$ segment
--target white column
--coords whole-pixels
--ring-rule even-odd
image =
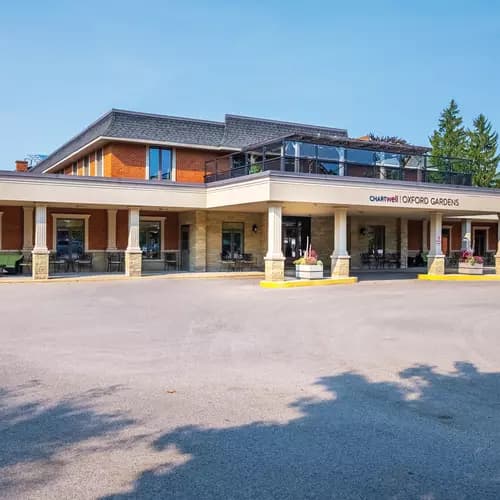
[[[36,253],[48,253],[47,242],[47,207],[42,205],[37,205],[35,213],[35,244],[33,250]]]
[[[428,222],[430,222],[426,219],[425,218],[422,222],[422,252],[426,253],[429,251],[428,232]]]
[[[432,214],[430,222],[430,247],[429,255],[434,256],[443,256],[442,247],[442,214]]]
[[[347,250],[347,208],[335,209],[334,222],[334,235],[335,239],[334,244],[334,250],[331,257],[344,257],[349,256]]]
[[[428,274],[437,275],[441,275],[445,273],[445,257],[442,251],[442,214],[432,214],[430,222],[430,249],[427,261],[427,268]]]
[[[49,254],[47,246],[47,207],[43,205],[37,205],[35,212],[35,243],[32,254],[32,271],[33,279],[36,280],[40,279],[44,280],[49,277]]]
[[[350,257],[347,251],[347,209],[343,208],[339,208],[334,210],[334,249],[331,256],[331,276],[334,278],[345,278],[349,277],[350,267]]]
[[[469,219],[467,219],[462,222],[462,229],[461,234],[462,238],[461,249],[464,250],[470,250],[472,247],[472,221]]]
[[[282,210],[281,206],[268,206],[268,249],[265,259],[283,259],[282,246]]]
[[[268,247],[266,255],[264,259],[265,265],[265,281],[280,281],[284,280],[284,263],[285,259],[282,252],[282,210],[281,206],[272,205],[268,207],[268,234],[267,243]]]
[[[23,206],[23,249],[22,247],[23,252],[29,252],[33,250],[33,215],[34,211],[33,207],[27,206]]]
[[[116,246],[116,223],[117,209],[108,209],[107,212],[108,221],[107,232],[107,251],[110,252],[116,251],[117,247]]]
[[[500,274],[500,213],[498,216],[499,222],[498,220],[497,233],[497,252],[495,258],[495,264],[496,274]]]
[[[128,245],[125,254],[125,272],[126,276],[135,277],[141,276],[142,270],[142,252],[139,243],[139,235],[140,213],[139,208],[129,208],[128,225]]]
[[[128,242],[127,251],[132,252],[140,252],[141,250],[139,243],[139,233],[140,213],[139,209],[135,208],[130,208],[128,216]]]

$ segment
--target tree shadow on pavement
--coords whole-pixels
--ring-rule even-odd
[[[450,374],[440,374],[431,366],[421,365],[401,371],[399,382],[373,382],[358,374],[349,372],[319,379],[318,383],[330,392],[331,400],[302,399],[293,404],[302,414],[287,423],[257,422],[236,427],[216,428],[183,427],[162,435],[152,445],[155,451],[174,449],[185,455],[185,462],[175,467],[168,465],[143,471],[134,483],[131,491],[104,497],[118,499],[181,498],[213,499],[396,498],[449,499],[468,498],[500,498],[500,373],[479,373],[471,363],[456,363],[456,371]]]
[[[14,495],[14,491],[27,487],[25,474],[18,477],[14,468],[26,465],[36,465],[37,474],[31,478],[31,486],[44,483],[56,475],[62,464],[57,454],[73,446],[93,439],[115,434],[127,426],[133,425],[134,421],[118,413],[105,413],[96,411],[93,407],[102,398],[120,389],[119,385],[91,390],[75,397],[66,398],[55,403],[48,403],[35,397],[38,381],[31,381],[31,383],[20,385],[13,389],[0,388],[0,491],[2,495]]]

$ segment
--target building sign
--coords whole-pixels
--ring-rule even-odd
[[[370,203],[385,204],[399,204],[415,206],[422,206],[455,207],[459,207],[460,203],[458,198],[435,197],[408,195],[393,195],[389,196],[385,195],[370,195],[369,198]]]

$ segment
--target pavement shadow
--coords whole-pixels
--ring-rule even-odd
[[[120,385],[90,390],[80,395],[62,400],[55,403],[48,403],[35,397],[38,380],[10,389],[0,388],[0,493],[8,496],[10,490],[12,493],[18,488],[22,489],[27,487],[25,476],[16,478],[16,473],[11,471],[17,466],[36,465],[37,472],[31,480],[31,485],[45,483],[55,476],[62,465],[60,457],[55,456],[60,452],[74,445],[96,438],[112,435],[133,424],[133,420],[119,413],[105,413],[97,411],[93,408],[98,400],[120,389]]]
[[[246,425],[224,428],[183,427],[162,435],[152,443],[153,450],[177,449],[187,460],[176,467],[169,464],[141,472],[130,491],[103,497],[107,499],[150,499],[154,498],[211,499],[277,499],[340,498],[344,499],[387,498],[455,499],[462,498],[500,498],[500,373],[480,373],[471,363],[458,362],[452,374],[440,374],[432,366],[420,365],[401,371],[399,383],[371,381],[361,375],[349,372],[320,379],[316,382],[329,391],[331,399],[300,399],[293,404],[302,415],[286,423],[256,422]]]

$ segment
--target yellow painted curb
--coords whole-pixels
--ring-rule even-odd
[[[423,274],[419,274],[418,277],[419,280],[428,281],[500,281],[500,275],[471,275],[455,274],[435,275]]]
[[[355,277],[350,277],[348,278],[330,278],[314,280],[304,280],[282,281],[261,281],[260,286],[264,288],[270,288],[274,289],[279,288],[292,288],[314,286],[342,285],[357,283],[358,279]]]
[[[255,279],[264,277],[264,272],[245,272],[241,273],[235,272],[226,273],[216,272],[207,272],[164,274],[153,274],[133,277],[129,276],[119,275],[76,276],[72,277],[54,277],[42,280],[34,280],[30,278],[10,279],[0,280],[0,285],[34,283],[48,283],[97,282],[120,281],[145,280],[158,279],[167,279],[171,280],[176,279],[182,280],[187,279]]]

